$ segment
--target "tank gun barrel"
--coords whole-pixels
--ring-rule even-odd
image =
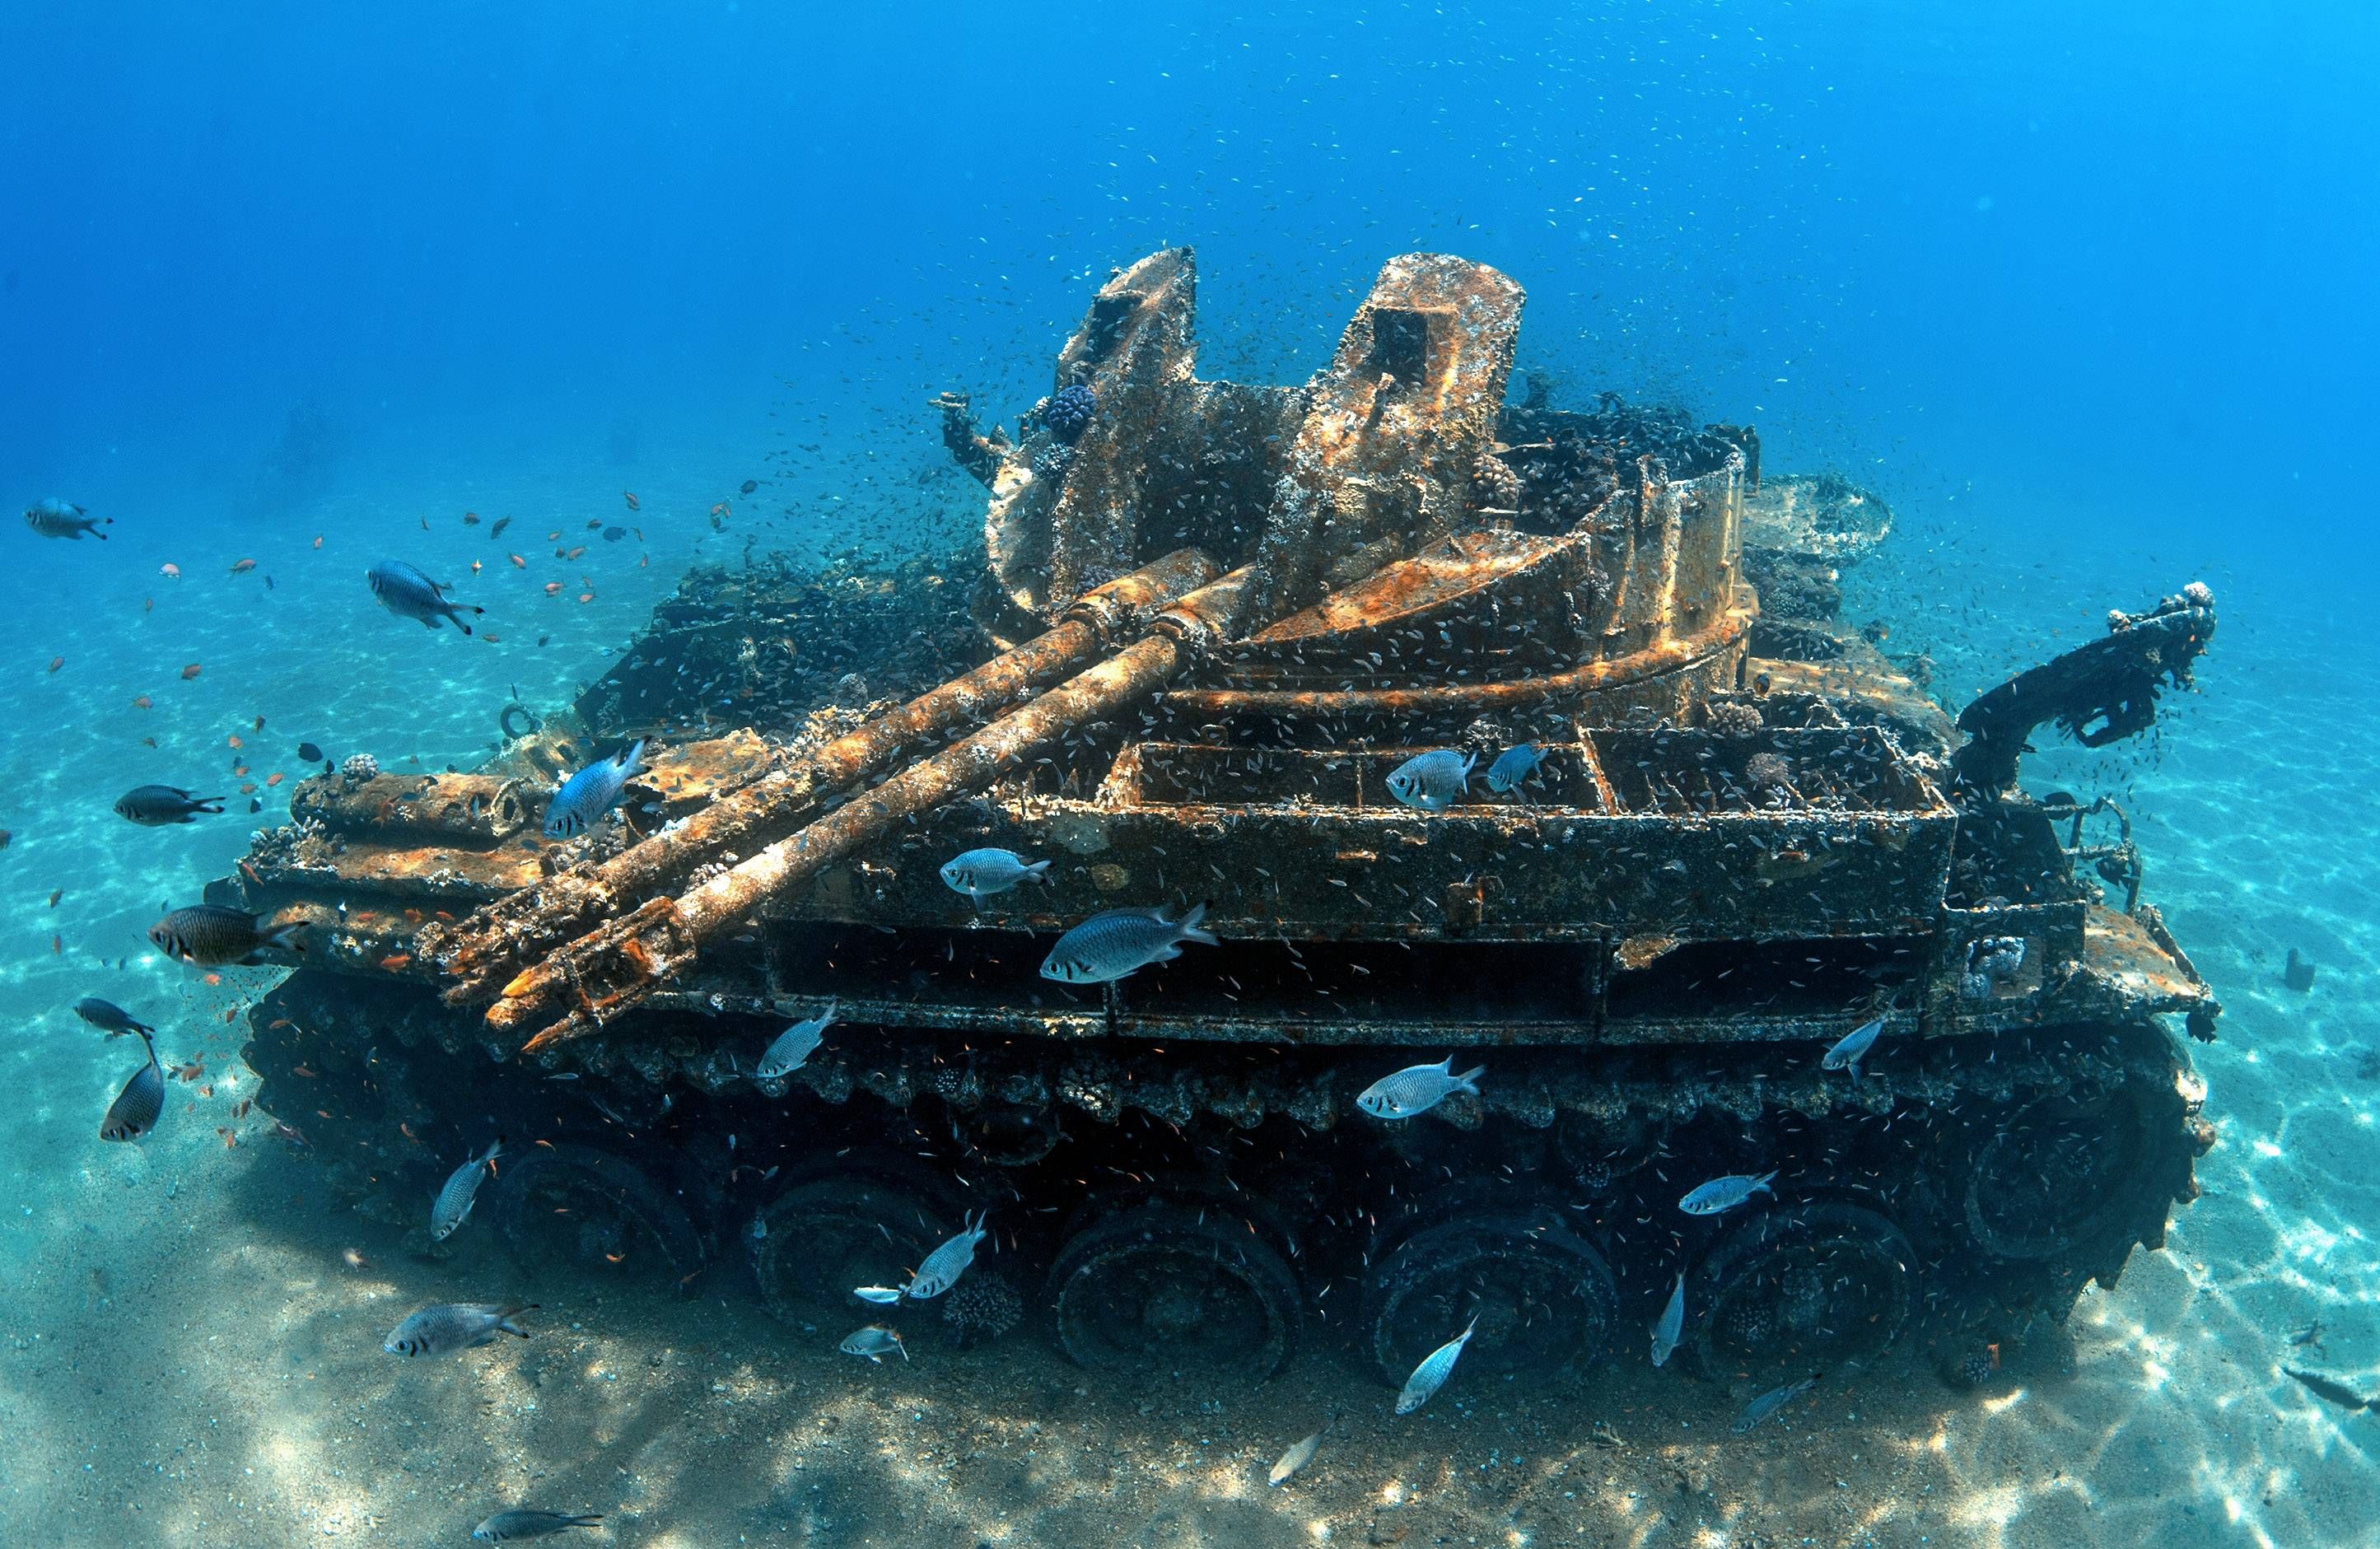
[[[748,916],[753,910],[880,837],[897,824],[984,788],[1059,740],[1150,696],[1218,640],[1230,636],[1250,577],[1245,567],[1192,593],[1157,615],[1140,641],[939,753],[914,764],[869,792],[679,897],[658,897],[569,944],[512,979],[486,1015],[492,1027],[515,1034],[567,1003],[568,1010],[526,1041],[523,1053],[592,1033],[608,1018],[634,1006],[694,961],[703,941]]]
[[[444,998],[456,1005],[485,1001],[526,962],[583,933],[592,922],[673,881],[706,860],[808,817],[820,803],[887,767],[906,748],[937,740],[958,727],[979,724],[1011,703],[1069,672],[1217,574],[1214,563],[1196,549],[1182,549],[1082,596],[1053,628],[761,779],[598,865],[577,868],[496,902],[454,926],[434,923],[421,932],[420,951],[455,980]]]

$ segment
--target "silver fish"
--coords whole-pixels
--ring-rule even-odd
[[[439,1303],[421,1307],[400,1323],[382,1344],[384,1352],[410,1357],[441,1356],[494,1342],[499,1334],[508,1333],[526,1339],[531,1336],[512,1321],[519,1313],[535,1308],[536,1304]]]
[[[1681,1342],[1684,1312],[1683,1286],[1684,1273],[1681,1271],[1670,1297],[1652,1330],[1650,1356],[1652,1366],[1662,1367]]]
[[[831,999],[827,1010],[818,1017],[795,1023],[771,1042],[756,1069],[756,1079],[773,1080],[785,1077],[800,1067],[820,1046],[824,1031],[836,1021],[837,1001]]]
[[[88,997],[78,1001],[72,1009],[81,1020],[108,1033],[110,1037],[134,1033],[153,1034],[155,1027],[138,1021],[121,1008],[101,998]]]
[[[603,1519],[600,1514],[569,1515],[530,1508],[516,1508],[496,1512],[476,1526],[470,1535],[473,1541],[492,1543],[517,1542],[549,1536],[572,1528],[597,1528]]]
[[[445,598],[443,585],[435,582],[417,567],[400,561],[383,560],[369,568],[366,580],[375,597],[395,615],[421,622],[427,628],[437,629],[441,619],[451,619],[467,636],[473,632],[462,616],[466,605],[457,605]],[[485,609],[470,605],[467,611],[475,615],[484,614]]]
[[[966,851],[941,865],[939,875],[947,887],[965,896],[979,909],[981,899],[1008,891],[1022,882],[1044,883],[1050,860],[1027,862],[1009,850],[987,847]]]
[[[1815,1386],[1815,1378],[1805,1378],[1762,1394],[1752,1399],[1731,1423],[1730,1430],[1739,1435],[1747,1433]]]
[[[1390,773],[1385,783],[1391,796],[1403,805],[1434,813],[1444,811],[1459,796],[1467,793],[1467,778],[1477,756],[1442,749],[1412,756]]]
[[[1314,1457],[1324,1435],[1324,1432],[1318,1431],[1287,1448],[1272,1466],[1269,1473],[1268,1482],[1270,1486],[1278,1487],[1303,1470]]]
[[[1418,1364],[1401,1391],[1395,1405],[1394,1414],[1402,1416],[1420,1408],[1445,1384],[1475,1327],[1475,1314],[1463,1333],[1432,1352]]]
[[[1459,1075],[1451,1073],[1452,1055],[1435,1065],[1416,1065],[1401,1070],[1371,1084],[1355,1098],[1359,1109],[1382,1119],[1403,1119],[1427,1112],[1457,1091],[1478,1095],[1475,1080],[1485,1073],[1485,1066],[1477,1066]]]
[[[897,1331],[881,1325],[870,1325],[855,1331],[841,1341],[838,1348],[843,1352],[863,1357],[880,1365],[885,1356],[897,1352],[907,1361],[905,1346]]]
[[[118,816],[141,826],[160,826],[192,823],[195,814],[218,815],[224,811],[224,796],[198,796],[181,788],[154,784],[136,787],[118,799],[112,808]]]
[[[478,1157],[455,1168],[435,1197],[430,1228],[433,1240],[443,1241],[462,1225],[471,1210],[480,1189],[491,1172],[502,1144],[500,1136]]]
[[[1198,926],[1207,905],[1194,905],[1179,923],[1166,920],[1161,908],[1109,910],[1094,915],[1062,935],[1039,970],[1042,977],[1075,985],[1118,981],[1145,966],[1179,957],[1181,942],[1191,941],[1216,946],[1217,938]]]
[[[223,905],[202,904],[175,910],[152,926],[147,937],[170,957],[193,965],[207,967],[236,963],[253,965],[261,962],[261,953],[266,947],[292,951],[299,924],[294,923],[260,932],[257,916]]]
[[[1755,1192],[1768,1192],[1774,1197],[1770,1183],[1778,1174],[1773,1170],[1758,1177],[1747,1175],[1729,1175],[1711,1180],[1691,1191],[1680,1202],[1680,1208],[1689,1215],[1715,1215],[1744,1203]]]
[[[1822,1058],[1821,1068],[1827,1071],[1848,1070],[1855,1084],[1861,1078],[1860,1061],[1866,1057],[1884,1027],[1884,1018],[1878,1017],[1864,1024],[1834,1044]]]
[[[162,1110],[164,1080],[151,1039],[145,1031],[140,1033],[146,1051],[146,1062],[127,1083],[107,1109],[98,1137],[105,1141],[134,1141],[152,1131]]]
[[[929,1300],[948,1290],[972,1264],[977,1244],[988,1235],[983,1224],[985,1213],[979,1212],[971,1219],[964,1219],[962,1229],[931,1252],[904,1289],[907,1299]]]
[[[861,1300],[879,1304],[895,1304],[904,1299],[904,1290],[900,1288],[876,1287],[871,1286],[854,1289],[853,1294]]]
[[[29,527],[42,537],[79,540],[86,532],[104,541],[108,535],[98,530],[100,526],[112,524],[112,517],[89,517],[82,507],[53,496],[41,501],[24,513],[24,518]]]
[[[1533,743],[1524,743],[1503,752],[1490,766],[1484,776],[1492,792],[1506,794],[1536,775],[1543,760],[1546,750]]]
[[[548,806],[542,830],[548,838],[569,839],[586,831],[618,802],[628,780],[643,770],[640,759],[646,743],[641,739],[618,755],[602,759],[576,773],[559,787]]]

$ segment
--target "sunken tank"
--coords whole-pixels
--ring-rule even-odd
[[[2141,861],[2110,804],[2028,794],[2018,782],[2026,739],[2046,722],[2087,745],[2140,732],[2163,685],[2185,685],[2215,627],[2203,587],[2111,618],[2106,637],[2023,673],[1954,720],[1849,626],[1831,581],[1889,528],[1874,498],[1835,480],[1763,481],[1749,428],[1693,424],[1608,398],[1590,411],[1506,398],[1522,290],[1493,269],[1450,256],[1390,261],[1327,367],[1296,388],[1199,381],[1194,370],[1192,254],[1159,252],[1113,274],[1063,346],[1050,393],[1013,435],[978,428],[963,395],[940,399],[941,431],[960,464],[990,491],[981,567],[696,573],[648,632],[570,708],[506,714],[504,750],[468,775],[324,774],[212,896],[304,925],[295,974],[257,1005],[249,1059],[265,1107],[300,1131],[336,1185],[401,1217],[501,1133],[514,1159],[488,1187],[486,1228],[528,1260],[592,1278],[747,1289],[798,1328],[880,1314],[851,1295],[897,1284],[964,1216],[988,1210],[994,1237],[976,1275],[1005,1280],[1075,1361],[1128,1375],[1157,1361],[1265,1377],[1320,1343],[1354,1353],[1389,1386],[1476,1316],[1464,1370],[1638,1367],[1643,1377],[1767,1380],[1879,1367],[1971,1373],[1985,1350],[2063,1317],[2086,1282],[2112,1283],[2136,1246],[2156,1249],[2212,1131],[2179,1033],[2211,1038],[2218,1006],[2141,889]],[[1105,989],[1043,978],[1055,936],[1104,908],[1199,906],[1218,940]],[[636,737],[650,767],[611,821],[568,843],[539,837],[556,775]],[[1399,1068],[1452,1056],[1480,1082],[1417,1119],[1384,1121],[1354,1101]],[[1389,776],[1420,751],[1458,748],[1478,760],[1466,791],[1443,812],[1401,805]],[[977,902],[938,869],[962,851],[994,845],[1048,862],[1047,878]],[[823,1046],[783,1081],[756,1076],[763,1049],[795,1020],[833,1011]],[[1651,1374],[1644,1333],[1682,1276],[1683,1361]],[[1775,1175],[1749,1204],[1688,1216],[1680,1199],[1706,1180]],[[1543,757],[1527,781],[1500,793],[1479,777],[1503,749],[1535,743]],[[1862,1068],[1829,1070],[1827,1052],[1873,1018],[1883,1030]],[[1746,564],[1796,580],[1767,609]]]

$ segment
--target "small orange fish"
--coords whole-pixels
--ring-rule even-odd
[[[544,588],[545,594],[550,596],[557,594],[562,590],[562,584],[558,582],[550,582],[545,584]]]
[[[185,682],[197,678],[202,671],[202,664],[195,662],[185,665],[181,670],[180,676]]]
[[[322,544],[323,540],[323,537],[319,535],[312,539],[311,545],[312,549],[319,551]]]
[[[152,701],[149,696],[142,695],[135,697],[132,703],[133,707],[145,710],[152,708]]]
[[[350,1247],[342,1251],[341,1259],[349,1268],[360,1271],[371,1268],[371,1262],[364,1254],[355,1248]]]
[[[188,1064],[173,1067],[168,1072],[177,1080],[187,1083],[195,1081],[203,1071],[202,1062],[194,1060]]]
[[[585,546],[581,545],[571,549],[563,556],[565,560],[574,562],[584,555],[587,551]]]
[[[231,771],[237,776],[245,776],[249,771],[249,767],[244,761],[235,760]]]
[[[237,1142],[237,1135],[227,1129],[220,1131],[224,1137],[225,1150],[236,1148]]]
[[[253,781],[243,781],[237,789],[240,794],[253,794],[258,788]]]
[[[55,908],[63,897],[63,888],[53,891],[48,900],[49,907]]]
[[[482,631],[480,637],[483,641],[489,643],[500,643],[502,636],[494,633]]]
[[[474,559],[469,563],[469,569],[472,574],[479,574],[482,568],[482,563],[480,560]]]
[[[54,934],[52,946],[54,955],[62,955],[63,951],[62,936]]]
[[[640,503],[638,498],[634,493],[623,490],[623,497],[627,509],[631,511],[640,511]]]
[[[226,740],[227,745],[233,748],[238,748],[244,745],[243,740],[237,734],[229,734]]]
[[[715,502],[710,509],[710,514],[714,517],[724,517],[732,514],[731,509],[727,502]]]
[[[243,1098],[231,1109],[232,1115],[235,1119],[245,1117],[251,1109],[253,1103],[253,1098]]]
[[[381,960],[379,966],[382,970],[393,972],[405,968],[411,961],[411,955],[407,953],[395,953]]]
[[[210,1083],[199,1088],[199,1095],[202,1098],[211,1098],[213,1093],[213,1084]]]
[[[222,975],[218,973],[211,972],[204,975],[204,982],[211,986],[218,986],[222,982]]]
[[[256,569],[257,562],[254,558],[241,558],[234,563],[229,569],[229,573],[235,575],[243,574]]]
[[[265,782],[268,787],[276,786],[285,779],[285,773],[282,771],[274,771],[269,775]]]
[[[153,611],[153,597],[144,597],[142,604],[142,611],[144,614]]]
[[[273,1019],[268,1024],[268,1030],[277,1030],[284,1027],[294,1025],[291,1019],[284,1017]]]
[[[516,568],[526,569],[526,562],[524,558],[516,553],[512,553],[507,556]]]
[[[319,1079],[319,1072],[304,1064],[300,1063],[292,1067],[292,1074],[310,1079]]]
[[[57,656],[53,659],[47,669],[49,672],[54,673],[61,669],[65,660],[64,656]]]
[[[171,578],[180,578],[181,572],[178,566],[171,562],[167,562],[160,566],[160,574]]]

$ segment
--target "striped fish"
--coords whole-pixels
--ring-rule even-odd
[[[984,1212],[979,1212],[971,1219],[964,1220],[962,1229],[935,1249],[921,1265],[904,1291],[908,1299],[926,1300],[941,1295],[954,1284],[973,1262],[976,1245],[989,1234],[983,1227]]]
[[[1684,1273],[1681,1270],[1671,1296],[1653,1328],[1650,1353],[1651,1364],[1657,1368],[1663,1366],[1682,1340],[1684,1310],[1683,1290]]]
[[[128,1082],[109,1107],[99,1131],[99,1138],[104,1141],[135,1141],[152,1131],[161,1113],[164,1095],[163,1072],[147,1030],[133,1028],[142,1039],[147,1057],[144,1064]]]
[[[1418,1364],[1401,1391],[1395,1405],[1394,1413],[1401,1416],[1415,1410],[1427,1401],[1448,1380],[1456,1362],[1475,1328],[1476,1314],[1463,1333],[1432,1352]]]
[[[492,1171],[503,1141],[499,1136],[481,1156],[460,1166],[452,1172],[435,1197],[430,1228],[433,1240],[443,1241],[461,1227],[472,1208],[480,1187]]]

